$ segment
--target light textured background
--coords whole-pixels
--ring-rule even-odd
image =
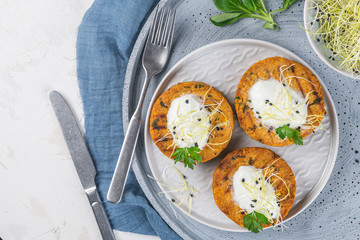
[[[101,238],[95,219],[72,162],[56,118],[48,98],[48,93],[55,89],[64,95],[75,112],[79,121],[83,123],[82,107],[76,77],[76,60],[75,48],[77,28],[85,12],[91,6],[92,0],[36,0],[32,1],[16,0],[1,0],[0,5],[0,144],[0,237],[5,240],[45,240],[58,239],[97,240]],[[154,237],[147,237],[115,231],[118,239],[157,239]]]

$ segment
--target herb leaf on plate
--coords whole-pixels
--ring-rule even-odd
[[[202,158],[200,154],[198,153],[201,151],[199,147],[197,146],[193,147],[181,148],[176,149],[173,155],[175,161],[175,165],[178,161],[183,162],[185,167],[190,167],[188,168],[194,169],[194,165],[195,165],[198,163],[202,163]]]
[[[260,19],[265,21],[263,28],[267,29],[278,30],[279,26],[274,20],[272,14],[276,13],[284,10],[291,6],[296,0],[283,0],[283,7],[269,13],[267,10],[263,0],[213,0],[216,7],[225,13],[215,16],[211,17],[210,20],[214,25],[218,26],[222,26],[233,23],[241,18],[245,18],[246,17],[251,18],[255,18]]]
[[[269,224],[267,217],[264,215],[255,211],[252,212],[244,216],[244,223],[245,227],[249,229],[252,232],[257,233],[263,229],[262,225],[260,224]]]
[[[295,144],[299,145],[303,145],[303,140],[300,134],[299,130],[290,128],[288,125],[284,125],[284,126],[276,128],[276,133],[283,141],[286,137],[290,140],[293,140]]]

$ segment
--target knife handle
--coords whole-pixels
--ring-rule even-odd
[[[112,180],[109,189],[107,197],[108,201],[112,203],[118,203],[121,199],[123,192],[128,173],[131,165],[131,161],[133,156],[137,141],[140,129],[141,119],[141,115],[136,111],[130,120],[129,124],[124,140],[118,160]]]
[[[116,240],[110,223],[108,219],[104,209],[99,195],[95,188],[91,189],[89,190],[91,191],[86,191],[90,202],[97,222],[102,236],[103,240]]]

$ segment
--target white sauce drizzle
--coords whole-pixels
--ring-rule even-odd
[[[280,82],[274,79],[269,79],[267,80],[258,80],[251,88],[249,92],[249,97],[251,102],[250,105],[257,118],[261,120],[263,124],[267,126],[280,127],[287,124],[292,128],[299,128],[307,122],[307,99],[302,97],[299,93],[284,82]]]
[[[269,219],[277,219],[280,215],[280,206],[276,197],[274,188],[272,186],[266,179],[263,174],[261,169],[258,169],[252,166],[240,166],[233,178],[233,197],[235,201],[240,205],[238,206],[248,213],[255,211],[263,214]]]
[[[210,126],[209,119],[210,112],[205,107],[204,103],[196,96],[192,94],[188,94],[177,98],[173,100],[169,108],[167,116],[167,129],[171,132],[173,139],[174,143],[180,148],[190,147],[197,146],[201,149],[203,149],[207,143],[209,135],[209,130]]]

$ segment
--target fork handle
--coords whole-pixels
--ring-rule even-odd
[[[137,107],[129,123],[124,140],[118,160],[112,180],[110,186],[107,197],[108,201],[112,203],[117,203],[121,200],[123,192],[127,177],[131,164],[139,133],[141,125],[141,113],[143,104],[148,87],[151,79],[153,75],[146,74],[145,80],[144,84]]]

